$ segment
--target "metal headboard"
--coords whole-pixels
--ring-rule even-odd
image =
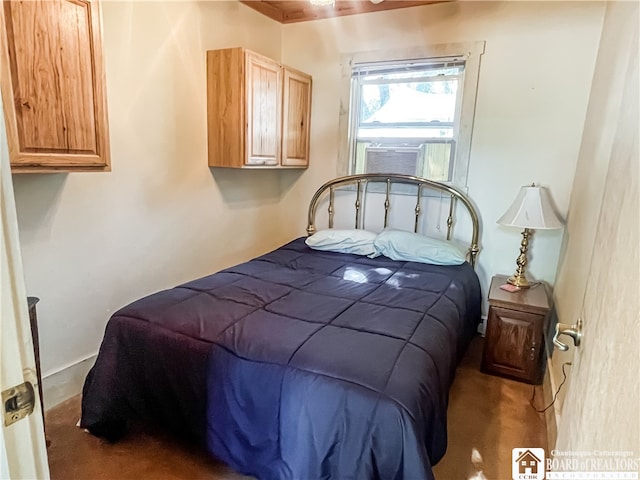
[[[364,201],[363,194],[370,183],[386,184],[385,189],[384,214],[384,227],[387,227],[391,201],[391,184],[405,184],[417,186],[417,196],[414,211],[415,218],[414,227],[414,232],[418,233],[419,217],[420,219],[422,193],[424,189],[429,189],[444,192],[449,196],[449,214],[447,220],[447,240],[451,239],[454,220],[453,216],[456,204],[458,200],[465,206],[470,216],[472,224],[472,236],[468,254],[470,263],[474,268],[479,250],[478,242],[479,226],[478,216],[474,207],[465,195],[453,187],[437,182],[414,176],[394,174],[371,173],[353,175],[335,178],[321,186],[313,196],[309,207],[307,232],[309,236],[316,232],[315,220],[318,204],[321,198],[329,191],[329,204],[328,208],[329,228],[333,228],[334,218],[334,206],[335,190],[340,187],[355,185],[356,194],[355,207],[355,229],[361,228],[361,217],[364,207]]]

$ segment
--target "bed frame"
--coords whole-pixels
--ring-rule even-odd
[[[472,236],[468,252],[468,261],[474,268],[479,250],[478,242],[479,230],[479,222],[477,212],[468,198],[456,188],[437,182],[414,176],[396,174],[370,173],[338,177],[322,185],[313,196],[309,206],[307,232],[309,236],[316,232],[315,218],[319,202],[326,194],[328,189],[329,200],[328,211],[329,223],[328,228],[333,228],[334,220],[334,204],[335,190],[341,187],[350,186],[355,186],[356,193],[355,208],[355,229],[363,228],[362,214],[366,200],[366,192],[369,184],[384,184],[384,190],[386,197],[384,203],[384,227],[387,227],[392,195],[391,194],[392,184],[400,184],[417,186],[417,193],[415,207],[414,233],[418,233],[418,229],[421,207],[422,194],[424,190],[431,190],[446,194],[449,198],[449,214],[447,220],[447,232],[446,239],[451,240],[454,221],[454,213],[458,199],[468,211],[472,224]]]

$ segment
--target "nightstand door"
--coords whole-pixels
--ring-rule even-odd
[[[483,363],[483,370],[535,383],[539,382],[540,371],[539,364],[542,349],[544,316],[525,312],[496,307],[490,307],[486,336]]]

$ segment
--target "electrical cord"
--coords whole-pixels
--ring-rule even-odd
[[[565,366],[573,364],[570,362],[563,362],[562,367],[563,379],[553,397],[551,403],[541,410],[538,410],[533,403],[535,398],[536,390],[534,385],[533,389],[532,396],[529,402],[532,408],[538,413],[544,413],[554,404],[561,389],[566,382],[567,376],[565,370]]]

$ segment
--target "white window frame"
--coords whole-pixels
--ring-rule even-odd
[[[353,142],[352,136],[355,129],[351,128],[352,97],[351,92],[353,66],[358,64],[380,62],[399,62],[420,59],[440,59],[446,57],[457,57],[465,60],[465,71],[461,94],[462,103],[453,169],[450,184],[462,188],[466,188],[468,174],[471,144],[481,57],[485,49],[485,41],[439,44],[405,49],[359,52],[343,55],[341,59],[341,87],[339,125],[339,144],[337,170],[338,176],[349,174],[351,169],[351,146]]]

